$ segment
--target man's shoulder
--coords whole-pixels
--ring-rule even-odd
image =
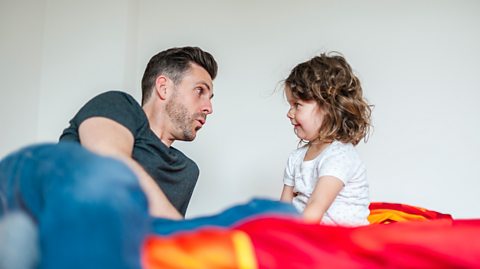
[[[100,101],[108,103],[117,102],[127,102],[131,104],[139,105],[137,101],[133,98],[133,96],[128,93],[121,91],[115,90],[111,90],[99,94],[92,98],[90,101]]]
[[[142,108],[136,100],[128,93],[120,91],[108,91],[101,93],[91,99],[82,107],[77,115],[82,122],[86,117],[97,116],[110,118],[121,123],[127,124],[132,126],[136,125],[139,118],[144,118],[144,113]]]
[[[76,135],[75,139],[78,140],[78,129],[82,122],[93,117],[101,117],[110,119],[126,127],[134,136],[147,126],[148,126],[148,122],[142,108],[130,94],[120,91],[107,91],[97,95],[84,104],[76,114],[70,121],[70,126],[66,129],[64,131],[60,138],[62,140],[67,139],[69,133],[73,133]]]

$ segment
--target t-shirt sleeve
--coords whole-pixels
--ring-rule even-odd
[[[126,127],[135,136],[139,129],[144,123],[141,119],[146,119],[142,116],[143,110],[133,97],[125,93],[117,91],[110,91],[101,94],[88,101],[79,111],[70,122],[70,127],[66,129],[60,138],[61,141],[63,137],[68,137],[70,132],[78,133],[78,128],[82,122],[91,117],[104,117],[113,120]]]
[[[356,155],[352,155],[352,152],[346,149],[337,149],[327,156],[324,159],[317,168],[318,175],[319,177],[326,176],[332,176],[337,178],[345,184],[347,184],[351,179],[357,163],[355,156]]]
[[[288,186],[294,186],[294,168],[295,158],[294,153],[291,153],[287,161],[286,168],[285,166],[284,174],[283,183]]]

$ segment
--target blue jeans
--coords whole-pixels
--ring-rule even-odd
[[[292,205],[278,201],[266,199],[260,199],[256,198],[251,200],[246,203],[233,206],[217,214],[185,220],[175,220],[161,219],[157,218],[152,220],[152,225],[151,232],[157,235],[168,236],[185,231],[191,231],[202,228],[209,227],[213,227],[228,228],[243,222],[262,216],[268,216],[292,218],[300,218],[301,216]]]
[[[8,156],[0,162],[0,216],[18,210],[25,212],[38,224],[41,255],[40,268],[62,269],[67,268],[140,268],[140,252],[142,242],[150,227],[146,199],[132,171],[119,161],[96,155],[73,143],[37,145],[25,148]]]
[[[27,213],[37,225],[39,229],[41,259],[40,268],[56,269],[73,268],[113,268],[117,269],[130,268],[140,268],[140,254],[142,241],[148,233],[166,236],[183,231],[214,226],[227,228],[242,221],[263,215],[299,216],[296,210],[289,204],[263,199],[254,199],[248,203],[231,207],[221,213],[209,216],[179,221],[149,218],[146,199],[133,172],[119,161],[96,155],[84,149],[79,144],[63,142],[58,144],[47,144],[28,147],[10,155],[0,162],[0,217],[10,212],[21,211]]]

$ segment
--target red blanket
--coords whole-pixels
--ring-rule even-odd
[[[308,224],[295,219],[261,216],[229,228],[206,228],[165,237],[151,235],[146,241],[143,254],[143,263],[145,268],[206,268],[210,269],[223,268],[350,268],[480,268],[480,219],[472,220],[453,220],[450,215],[408,205],[385,203],[372,203],[369,220],[374,223],[368,226],[350,228]]]

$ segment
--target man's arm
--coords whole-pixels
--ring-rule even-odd
[[[102,117],[93,117],[87,119],[80,124],[78,132],[82,146],[98,154],[104,155],[118,159],[122,161],[133,170],[139,179],[139,183],[147,198],[149,206],[149,211],[152,216],[174,219],[182,219],[182,216],[170,202],[163,192],[151,177],[132,157],[134,138],[131,132],[124,126],[110,119]]]

